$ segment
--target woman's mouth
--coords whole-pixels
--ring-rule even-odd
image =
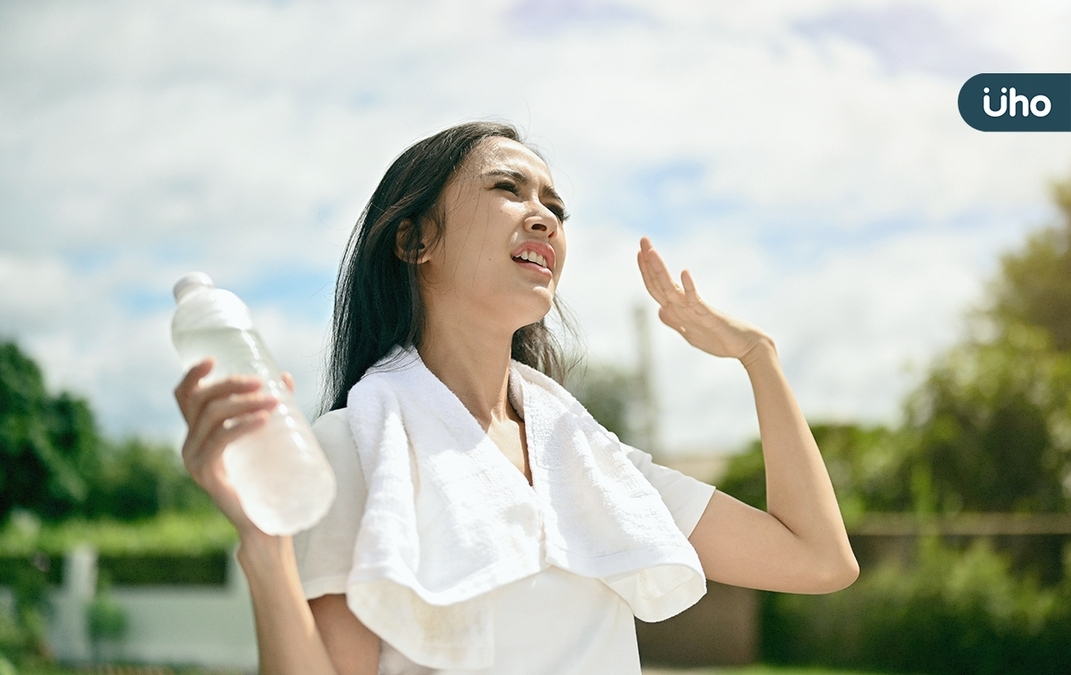
[[[545,268],[547,267],[546,258],[535,251],[527,250],[522,252],[519,256],[515,256],[514,260],[531,262]]]
[[[541,241],[529,241],[519,246],[512,254],[512,259],[519,264],[547,274],[552,274],[555,262],[555,253],[552,247]]]

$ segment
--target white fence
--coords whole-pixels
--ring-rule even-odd
[[[247,583],[233,556],[228,556],[227,583],[222,587],[114,586],[109,594],[127,616],[129,627],[122,642],[105,645],[109,660],[141,663],[189,665],[254,672],[258,666],[254,624]],[[49,630],[49,643],[57,659],[70,663],[87,663],[93,659],[94,653],[87,626],[87,608],[94,596],[97,575],[96,554],[91,548],[71,550],[66,556],[62,586],[52,591],[49,597],[52,609]]]

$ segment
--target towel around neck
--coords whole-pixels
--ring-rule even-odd
[[[354,550],[354,562],[347,584],[347,604],[367,627],[414,662],[434,668],[479,668],[491,665],[494,650],[493,607],[489,592],[553,565],[579,575],[601,579],[627,602],[636,616],[645,621],[663,620],[694,604],[705,593],[705,580],[696,552],[675,524],[660,496],[627,457],[616,436],[602,428],[566,390],[542,373],[517,362],[510,364],[509,391],[514,408],[524,420],[532,485],[507,459],[457,397],[423,363],[415,349],[396,348],[350,389],[347,414],[368,486],[368,495]]]

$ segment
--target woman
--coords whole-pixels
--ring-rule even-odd
[[[781,370],[772,339],[756,328],[726,316],[702,302],[687,270],[678,286],[647,239],[641,240],[638,262],[646,287],[660,306],[659,318],[699,350],[742,361],[752,382],[766,462],[768,513],[664,468],[604,431],[549,377],[561,364],[542,319],[551,310],[566,254],[565,209],[545,162],[507,125],[471,122],[446,130],[409,148],[391,166],[360,219],[339,276],[327,397],[333,409],[314,426],[339,480],[339,497],[324,521],[292,541],[263,534],[246,518],[223,470],[220,454],[228,442],[263,423],[276,401],[259,393],[257,381],[239,377],[201,386],[212,361],[193,367],[175,391],[190,430],[182,451],[186,467],[239,530],[238,558],[250,583],[264,673],[639,673],[632,616],[658,620],[681,610],[702,595],[702,577],[733,585],[800,593],[828,592],[848,586],[859,573],[820,454]]]

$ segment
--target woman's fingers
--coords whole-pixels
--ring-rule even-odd
[[[228,417],[208,414],[213,411],[219,412],[232,399],[232,417],[264,407],[255,405],[252,409],[241,410],[242,406],[254,404],[257,400],[260,384],[255,378],[229,378],[222,381],[195,389],[179,404],[186,419],[188,430],[186,445],[197,447],[210,432],[213,426],[220,424]]]
[[[222,460],[222,454],[227,445],[241,436],[252,432],[264,425],[270,416],[265,410],[232,419],[232,424],[217,427],[196,452],[184,453],[183,459],[186,469],[195,482],[206,491],[212,500],[241,534],[256,529],[246,514],[236,491],[230,481]]]
[[[641,240],[641,248],[637,255],[637,260],[641,273],[641,277],[648,292],[659,304],[662,304],[659,293],[654,286],[650,265],[647,260],[647,252],[650,248],[650,242],[646,237]]]
[[[684,294],[689,303],[699,303],[700,299],[693,279],[689,270],[686,269],[681,272],[681,279],[684,290]]]
[[[189,424],[198,418],[207,404],[214,400],[237,394],[251,393],[258,390],[262,387],[262,383],[258,378],[241,376],[228,378],[206,385],[201,385],[190,390],[182,392],[182,398],[177,390],[176,395],[180,407]]]
[[[256,377],[232,377],[207,385],[202,384],[201,380],[211,369],[213,363],[210,359],[193,366],[174,391],[176,399],[189,428],[182,449],[182,456],[193,474],[192,466],[209,462],[221,453],[226,444],[260,424],[267,418],[267,411],[279,403],[276,399],[261,393],[261,381]]]
[[[242,416],[256,413],[263,410],[269,410],[277,404],[278,400],[259,391],[244,393],[237,392],[227,393],[210,399],[205,405],[195,424],[196,428],[210,431],[226,424],[228,420],[236,419]]]
[[[660,307],[658,313],[659,319],[667,326],[679,332],[683,335],[687,332],[673,308],[664,307]]]
[[[648,238],[644,237],[641,241],[641,250],[638,256],[641,272],[648,291],[663,307],[673,305],[689,305],[699,303],[700,299],[691,273],[687,270],[683,270],[681,274],[681,285],[676,284],[668,267],[653,246]]]
[[[224,445],[237,437],[231,430],[238,429],[238,436],[248,425],[239,424],[242,419],[268,411],[276,405],[278,401],[272,397],[263,395],[259,391],[250,393],[232,393],[209,399],[197,417],[190,420],[189,432],[183,450],[183,457],[200,454],[214,455],[221,451]]]
[[[650,277],[656,299],[663,305],[672,302],[677,291],[671,275],[664,261],[655,249],[649,248],[646,257],[651,274]]]
[[[227,478],[222,459],[223,452],[229,443],[262,427],[270,417],[270,412],[278,403],[278,399],[264,393],[260,378],[244,376],[232,376],[207,384],[202,380],[214,366],[212,359],[206,359],[189,370],[175,390],[175,397],[189,428],[182,449],[183,463],[194,481],[203,488],[241,533],[253,527],[242,509],[236,493]],[[292,387],[292,379],[284,375],[287,386]]]
[[[648,238],[644,237],[641,241],[641,249],[638,255],[638,259],[643,279],[647,290],[660,305],[665,306],[680,299],[676,298],[682,291],[674,282],[667,266]]]
[[[184,415],[188,417],[186,414],[186,404],[192,393],[197,387],[201,379],[209,373],[214,365],[214,360],[211,358],[207,358],[189,369],[174,391],[174,395]]]
[[[664,261],[651,244],[650,240],[645,237],[641,241],[638,258],[645,285],[652,296],[660,305],[659,318],[664,324],[680,333],[690,344],[713,355],[740,358],[765,334],[749,324],[731,318],[705,303],[700,297],[692,274],[687,269],[681,272],[680,285],[676,284]]]
[[[649,293],[659,304],[659,318],[663,323],[684,335],[688,331],[678,309],[684,309],[691,297],[698,298],[690,275],[686,271],[682,276],[682,281],[686,284],[684,289],[675,284],[667,266],[648,238],[644,237],[641,241],[641,248],[638,257],[642,277]],[[689,295],[689,285],[691,290]]]
[[[221,423],[206,430],[207,432],[199,441],[183,448],[183,459],[187,469],[202,487],[208,487],[205,483],[205,478],[211,478],[214,471],[221,467],[221,463],[217,461],[228,444],[245,434],[249,433],[264,425],[270,417],[270,411],[259,409],[226,418],[226,423]]]

